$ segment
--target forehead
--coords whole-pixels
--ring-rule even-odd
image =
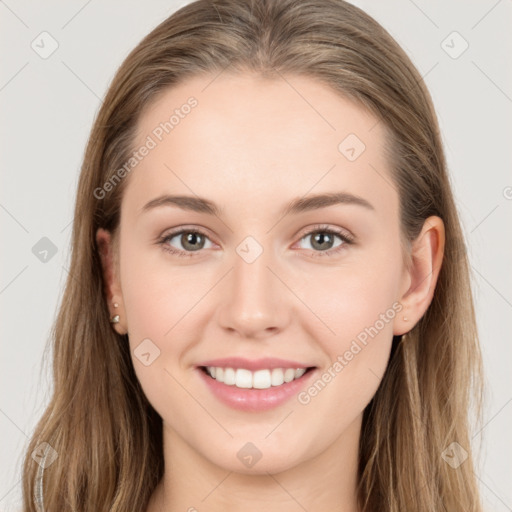
[[[215,195],[214,200],[223,203],[238,203],[242,208],[247,197],[253,200],[246,208],[268,207],[268,198],[287,198],[305,195],[310,191],[315,193],[346,190],[354,194],[364,196],[375,204],[397,203],[396,191],[392,185],[384,150],[386,127],[367,111],[320,82],[305,76],[284,76],[269,80],[252,74],[225,74],[196,76],[162,92],[143,113],[139,119],[134,151],[146,145],[151,147],[130,174],[130,183],[126,192],[141,208],[143,199],[149,200],[163,193],[179,192],[204,197]]]

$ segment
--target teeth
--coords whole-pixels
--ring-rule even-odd
[[[225,368],[224,371],[224,376],[221,375],[222,380],[221,381],[228,385],[235,385],[236,381],[236,376],[235,372],[233,368]]]
[[[278,386],[283,384],[284,382],[284,374],[283,370],[279,369],[277,369],[272,371],[271,376],[271,385],[274,386]]]
[[[295,376],[295,370],[290,368],[289,368],[285,370],[284,375],[284,382],[289,383],[287,382],[291,382],[294,378]]]
[[[266,389],[272,386],[278,386],[299,378],[306,372],[306,368],[300,368],[296,369],[290,368],[285,369],[281,368],[269,369],[265,369],[252,372],[246,369],[239,369],[216,367],[207,366],[206,369],[208,374],[219,382],[229,385],[234,385],[235,387],[247,389]]]

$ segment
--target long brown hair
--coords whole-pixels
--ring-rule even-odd
[[[406,336],[394,338],[390,361],[378,391],[364,412],[359,455],[359,497],[362,511],[481,512],[481,507],[470,448],[469,419],[472,404],[479,420],[482,396],[481,360],[464,238],[451,189],[436,114],[428,91],[414,65],[389,33],[365,12],[342,0],[198,0],[181,8],[149,33],[127,57],[112,81],[92,128],[79,180],[73,226],[70,272],[50,339],[53,361],[53,395],[29,443],[23,466],[24,511],[108,511],[145,510],[152,493],[163,474],[162,421],[144,395],[133,368],[126,336],[119,335],[111,328],[95,234],[99,226],[115,233],[119,225],[121,200],[128,176],[99,200],[97,192],[131,156],[137,123],[143,111],[161,92],[193,75],[225,71],[252,72],[271,78],[292,74],[313,77],[374,114],[389,133],[388,156],[400,201],[402,238],[409,242],[415,239],[428,215],[438,215],[444,220],[446,240],[444,257],[433,300],[422,318]],[[467,458],[457,468],[445,461],[444,451],[454,449],[467,451]],[[36,450],[46,453],[48,464],[38,464],[31,455]]]

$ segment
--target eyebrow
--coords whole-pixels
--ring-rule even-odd
[[[375,210],[374,206],[365,199],[361,197],[345,192],[329,193],[312,195],[294,199],[286,205],[281,211],[281,215],[296,214],[328,207],[341,204],[356,205],[363,207],[369,210]],[[141,214],[158,207],[167,206],[175,206],[184,210],[218,216],[222,213],[222,209],[212,201],[197,196],[175,195],[170,195],[166,194],[158,197],[150,201],[141,209]]]

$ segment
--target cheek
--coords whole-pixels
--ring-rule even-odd
[[[136,375],[148,400],[157,411],[163,415],[170,410],[182,410],[190,404],[190,398],[179,383],[183,381],[179,366],[187,347],[186,328],[190,329],[186,313],[199,298],[185,275],[177,268],[172,269],[164,257],[154,258],[158,250],[145,251],[139,248],[137,253],[134,243],[132,248],[127,243],[121,257],[121,275],[123,299],[127,320],[131,355]]]
[[[309,284],[308,304],[329,328],[328,332],[318,322],[310,323],[310,333],[317,333],[316,339],[330,360],[319,374],[317,380],[299,396],[299,401],[305,408],[322,409],[326,415],[323,421],[329,420],[339,425],[347,425],[362,412],[377,390],[387,366],[393,338],[393,322],[402,309],[401,304],[396,300],[400,270],[395,258],[375,255],[374,263],[343,269],[339,268],[331,275]],[[320,328],[324,334],[319,336]]]
[[[300,296],[306,298],[305,303],[316,315],[314,324],[317,334],[323,323],[325,334],[322,338],[329,341],[328,353],[338,353],[346,344],[372,326],[376,325],[378,330],[388,334],[392,329],[393,319],[396,313],[397,306],[396,302],[401,269],[394,258],[376,254],[371,260],[367,258],[359,263],[345,265],[319,272],[313,272],[304,280],[301,286]]]
[[[143,247],[127,237],[125,245],[121,247],[121,278],[123,297],[128,323],[128,330],[131,336],[138,337],[143,336],[163,340],[165,335],[177,320],[177,316],[184,313],[183,308],[194,296],[194,287],[188,278],[188,274],[181,271],[179,267],[174,266],[166,260],[164,250],[157,246],[151,246],[146,241],[147,247]]]
[[[142,248],[134,241],[127,239],[121,255],[121,276],[123,299],[127,319],[130,347],[135,371],[150,401],[155,406],[153,399],[162,400],[162,389],[165,396],[163,403],[186,399],[173,377],[183,380],[178,376],[190,363],[185,357],[195,340],[201,339],[201,325],[197,319],[208,303],[204,296],[215,281],[208,271],[198,271],[194,265],[180,265],[170,261],[162,249],[155,247]],[[155,361],[146,367],[138,356],[144,349],[144,353],[150,352]]]

